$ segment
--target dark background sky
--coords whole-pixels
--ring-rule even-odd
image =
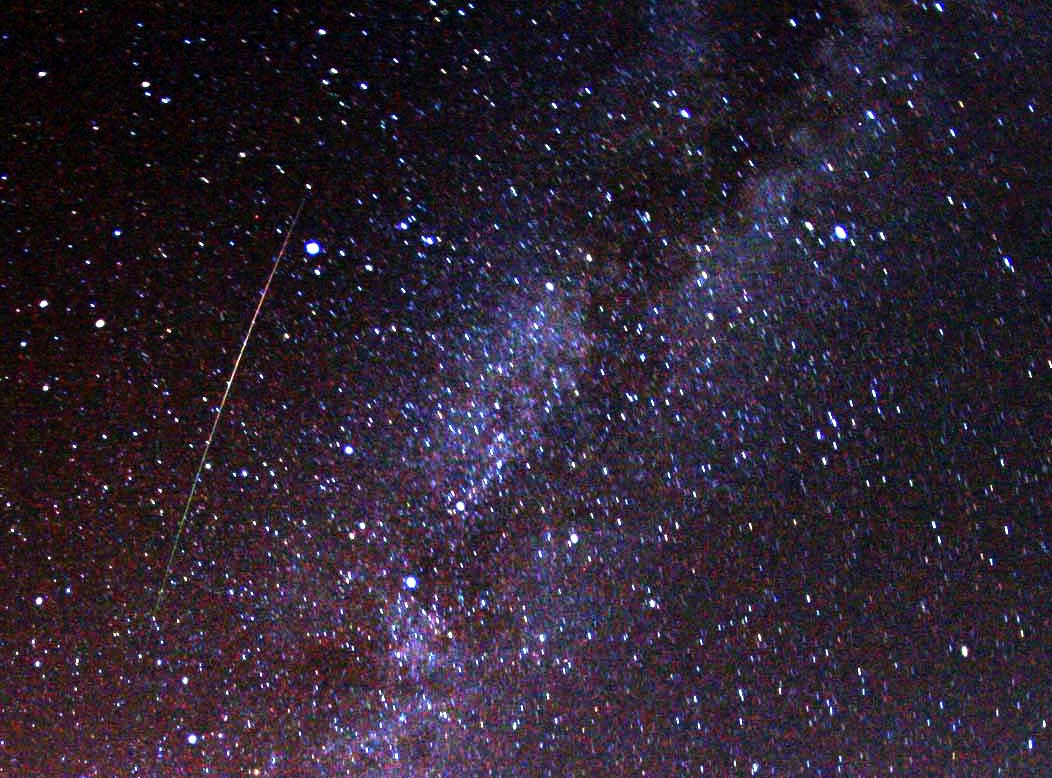
[[[1052,461],[1052,202],[1049,159],[1050,17],[1044,3],[980,2],[448,3],[392,4],[21,4],[0,14],[2,58],[0,465],[0,775],[535,776],[1038,775],[1049,769]],[[221,393],[273,261],[305,194],[304,206],[248,347],[167,579],[163,569]]]

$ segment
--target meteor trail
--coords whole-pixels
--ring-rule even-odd
[[[264,286],[234,363],[197,467],[177,528],[158,589],[157,596],[151,614],[151,619],[157,627],[157,616],[165,594],[168,581],[182,534],[186,525],[193,499],[200,481],[207,457],[244,354],[255,327],[259,315],[279,266],[287,250],[291,237],[294,232],[308,195],[305,193],[296,211]]]

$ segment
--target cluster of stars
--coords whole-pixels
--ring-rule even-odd
[[[0,370],[9,414],[0,484],[5,561],[0,666],[6,694],[0,730],[0,775],[709,776],[1046,775],[1052,702],[1048,504],[1050,482],[1047,236],[1052,233],[1047,151],[1050,22],[1011,4],[881,3],[744,4],[563,2],[478,15],[476,5],[432,0],[423,7],[252,11],[221,15],[81,13],[43,25],[15,13],[1,34],[18,44],[7,88],[20,116],[5,132],[13,153],[0,174],[8,234],[8,361]],[[265,269],[280,245],[288,250],[271,287]]]

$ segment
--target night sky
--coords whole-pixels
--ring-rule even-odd
[[[1042,776],[1052,774],[1052,186],[1052,12],[1041,2],[445,2],[275,5],[248,3],[17,3],[0,14],[4,78],[0,165],[0,776],[319,777]],[[228,378],[283,241],[288,242],[231,389],[177,546],[176,531]]]

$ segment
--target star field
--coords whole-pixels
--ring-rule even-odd
[[[485,4],[429,2],[232,6],[201,4],[8,10],[0,19],[7,82],[0,165],[2,359],[0,383],[0,776],[522,776],[1040,776],[1052,769],[1052,531],[1052,194],[1048,145],[1051,22],[1039,2],[577,2]],[[267,274],[288,241],[220,419],[177,545],[181,512]]]

